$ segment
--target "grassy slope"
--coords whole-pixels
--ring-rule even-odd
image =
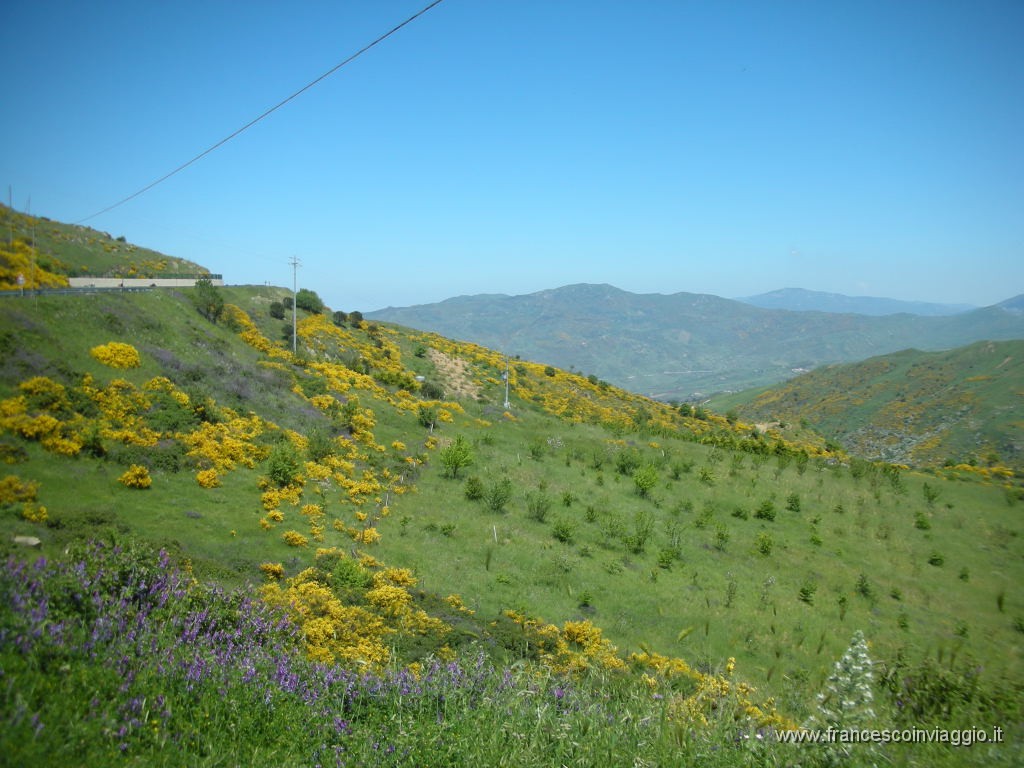
[[[806,422],[859,455],[922,465],[974,461],[1020,467],[1024,457],[1023,423],[1019,417],[1024,380],[1024,341],[982,342],[945,352],[905,351],[852,364],[825,367],[776,387],[715,398],[712,405],[724,409],[734,408],[745,418],[760,421]]]
[[[172,273],[204,273],[209,271],[190,261],[173,257],[129,243],[110,234],[80,225],[67,224],[40,217],[35,217],[20,213],[0,204],[0,236],[5,244],[10,237],[30,243],[34,241],[42,260],[49,264],[54,257],[60,262],[52,266],[50,270],[71,276],[85,275],[102,276],[106,275],[123,277],[136,275],[149,277]]]
[[[650,647],[716,669],[733,655],[744,678],[778,693],[787,710],[802,715],[855,628],[864,628],[878,657],[968,654],[984,661],[987,675],[1022,681],[1021,643],[1013,622],[1023,616],[1019,501],[998,485],[903,472],[896,485],[877,471],[812,461],[805,465],[694,443],[688,432],[709,424],[681,418],[663,406],[560,372],[548,377],[538,365],[513,368],[513,421],[503,417],[500,355],[402,329],[384,329],[383,335],[351,330],[352,345],[312,332],[303,341],[323,359],[348,360],[377,354],[381,338],[392,363],[453,390],[458,382],[444,379],[422,346],[466,361],[466,377],[480,391],[433,434],[443,441],[465,434],[473,446],[475,462],[462,475],[476,475],[487,485],[508,476],[515,490],[504,512],[493,513],[464,497],[462,480],[442,478],[437,453],[422,447],[428,435],[413,413],[395,408],[374,388],[355,392],[376,417],[375,438],[386,458],[395,439],[430,460],[415,480],[416,492],[386,498],[390,513],[377,522],[383,540],[371,550],[385,562],[414,568],[423,589],[442,595],[459,592],[485,622],[507,608],[520,608],[554,623],[587,616],[624,648]],[[226,327],[205,322],[181,293],[159,292],[143,295],[38,298],[0,303],[3,355],[0,396],[13,394],[18,382],[40,373],[72,385],[85,372],[104,383],[121,376],[138,385],[164,374],[196,399],[204,396],[303,433],[337,426],[292,389],[297,382],[310,392],[323,390],[301,361],[276,369],[256,365],[263,357]],[[190,471],[154,470],[154,488],[140,493],[116,482],[124,467],[111,460],[55,457],[28,443],[28,461],[6,470],[41,483],[40,500],[51,511],[48,526],[32,524],[4,511],[5,547],[14,533],[39,535],[47,553],[57,553],[68,539],[119,530],[133,532],[191,558],[199,575],[229,584],[259,580],[258,563],[279,560],[293,574],[310,562],[311,550],[286,547],[280,529],[262,531],[259,480],[267,465],[229,472],[220,488],[201,489]],[[121,373],[107,369],[89,356],[90,347],[112,340],[132,341],[141,352],[143,367]],[[279,337],[282,325],[265,312],[272,290],[234,288],[226,295],[256,319],[268,337]],[[657,469],[658,482],[647,500],[636,494],[631,476],[615,471],[616,456],[632,449]],[[329,516],[352,525],[358,510],[333,488],[320,497]],[[553,503],[543,524],[527,515],[527,495],[543,489]],[[628,538],[645,519],[651,530],[642,552]],[[606,426],[578,419],[589,404],[600,405]],[[758,519],[753,512],[770,499],[778,510],[774,523]],[[346,535],[328,528],[324,545],[352,546]],[[285,506],[286,529],[305,524],[295,508]],[[567,524],[568,542],[555,538],[555,523]],[[789,495],[799,496],[800,512],[786,510]],[[938,491],[938,501],[926,503],[924,484]],[[802,586],[814,591],[809,603],[799,599]],[[766,536],[772,540],[771,554],[760,553]]]

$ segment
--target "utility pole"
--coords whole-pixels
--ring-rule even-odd
[[[289,262],[293,269],[293,340],[293,355],[297,353],[297,306],[296,302],[297,292],[297,270],[300,265],[300,261],[297,257],[293,255]]]
[[[510,378],[509,359],[506,354],[506,367],[504,376],[505,380],[505,394],[504,407],[507,411],[511,406],[509,396]]]
[[[31,196],[28,197],[27,212],[31,229],[31,246],[30,251],[31,265],[30,286],[35,286],[34,296],[38,299],[38,292],[39,286],[36,280],[36,253],[35,230],[35,221],[31,214]]]

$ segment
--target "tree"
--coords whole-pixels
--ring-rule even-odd
[[[224,298],[209,278],[200,278],[195,282],[192,300],[200,314],[213,323],[217,323],[224,311]]]
[[[473,451],[463,435],[459,435],[453,442],[440,451],[441,462],[444,467],[444,476],[453,479],[457,478],[459,470],[473,464]]]
[[[349,322],[355,327],[359,327],[363,320],[364,319],[362,313],[358,311],[351,311],[348,316]]]
[[[658,476],[655,467],[650,464],[645,464],[634,471],[632,477],[637,493],[643,498],[647,498],[658,482]]]
[[[314,290],[304,289],[299,289],[295,297],[295,304],[298,308],[314,314],[319,314],[323,312],[325,307],[323,302]]]
[[[340,311],[335,311],[332,316],[333,324],[339,327],[343,327],[348,317],[347,313]]]
[[[269,310],[270,317],[276,319],[283,320],[285,316],[285,308],[283,303],[277,301],[270,303]]]

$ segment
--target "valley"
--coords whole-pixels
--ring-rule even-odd
[[[820,414],[806,390],[760,397],[765,411],[661,403],[580,370],[569,370],[423,330],[286,305],[292,292],[271,286],[212,287],[9,297],[0,300],[1,547],[8,561],[0,585],[5,753],[32,764],[55,749],[89,765],[126,753],[147,764],[173,764],[182,748],[199,764],[214,764],[225,749],[253,764],[307,764],[329,751],[341,763],[402,764],[402,753],[452,764],[495,763],[509,753],[521,764],[620,762],[629,753],[659,764],[681,759],[717,765],[831,761],[831,752],[787,745],[738,746],[737,738],[827,722],[817,694],[840,689],[834,667],[864,633],[872,659],[873,726],[1006,727],[1007,742],[967,753],[939,744],[912,750],[893,744],[884,753],[894,764],[1015,764],[1020,756],[1019,706],[1024,678],[1020,478],[1013,466],[994,472],[986,462],[901,464],[866,458],[797,422]],[[973,397],[1014,406],[1019,341],[969,346]],[[885,363],[895,379],[932,382],[915,399],[947,392],[935,371],[963,369],[964,360],[952,354]],[[87,712],[58,743],[53,734],[76,708]],[[877,753],[865,749],[851,763],[869,765]],[[291,352],[292,311],[299,336]]]

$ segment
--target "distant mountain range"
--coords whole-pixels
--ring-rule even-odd
[[[804,422],[857,455],[894,462],[922,465],[972,461],[1020,467],[1024,459],[1024,424],[1020,400],[1024,394],[1024,341],[979,342],[942,353],[907,350],[854,363],[827,366],[768,389],[712,398],[712,407],[723,410],[734,409],[744,421],[797,423]]]
[[[798,288],[785,288],[754,296],[738,298],[737,301],[768,309],[779,309],[795,311],[817,311],[835,313],[849,313],[873,316],[881,316],[897,314],[909,314],[927,316],[947,316],[978,309],[972,304],[947,304],[907,301],[886,298],[858,296],[854,297],[833,293],[814,291]]]
[[[998,305],[947,316],[897,315],[875,316],[761,308],[744,302],[702,294],[633,294],[608,285],[580,284],[518,296],[491,294],[456,297],[439,303],[400,308],[393,307],[366,313],[366,318],[391,322],[485,345],[512,355],[593,375],[636,392],[664,399],[698,399],[717,392],[734,391],[777,383],[825,364],[854,361],[909,348],[928,350],[949,349],[982,340],[1024,339],[1024,298],[1018,297]]]

